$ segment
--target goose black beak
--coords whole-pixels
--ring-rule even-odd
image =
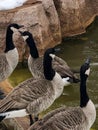
[[[89,58],[84,62],[89,65],[91,61],[91,58]]]
[[[59,48],[54,48],[55,53],[56,52],[60,52],[62,50]]]
[[[18,32],[23,36],[23,32],[21,31]]]
[[[19,29],[20,28],[24,27],[24,25],[19,25]]]

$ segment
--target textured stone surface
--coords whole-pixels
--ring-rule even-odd
[[[57,44],[61,42],[61,31],[59,18],[54,4],[53,0],[41,0],[44,8],[45,10],[45,12],[49,22],[49,27],[51,31],[53,39],[56,43]]]
[[[57,41],[55,41],[56,37],[58,38],[58,36],[56,36],[54,40],[54,38],[53,33],[55,36],[55,33],[51,31],[50,24],[48,19],[45,13],[45,11],[41,3],[37,4],[32,5],[34,6],[26,7],[25,10],[23,9],[20,10],[16,13],[15,14],[12,20],[14,22],[15,22],[25,25],[26,29],[30,31],[30,33],[31,31],[34,37],[35,42],[36,40],[37,46],[41,52],[45,49],[44,48],[55,45],[55,43],[56,45],[58,40],[59,43],[60,39],[59,41],[60,37]],[[53,27],[56,29],[58,27]],[[51,27],[52,25],[54,26],[52,23]],[[57,30],[56,34],[58,32]]]
[[[85,28],[93,21],[95,17],[98,13],[98,1],[96,0],[54,0],[55,5],[58,13],[61,25],[62,37],[75,35],[78,34],[85,32]]]
[[[12,10],[4,11],[0,11],[0,52],[4,51],[5,45],[5,39],[6,29],[8,25],[9,24],[13,22],[19,23],[20,24],[24,24],[25,26],[24,30],[29,30],[33,35],[40,54],[43,54],[44,50],[45,49],[49,47],[54,46],[60,43],[61,43],[61,41],[62,37],[71,36],[79,34],[85,32],[85,28],[93,21],[95,17],[98,13],[98,1],[96,0],[28,0],[24,5],[18,8],[16,8]],[[20,59],[23,59],[24,53],[25,43],[24,45],[23,40],[19,33],[15,33],[14,37],[14,41],[18,49],[20,57]],[[26,58],[28,55],[28,49],[26,49]]]
[[[13,23],[13,22],[25,25],[25,30],[29,30],[33,35],[36,42],[37,47],[38,47],[40,55],[41,54],[43,54],[43,50],[48,47],[52,47],[55,45],[60,43],[61,41],[61,36],[60,25],[57,12],[56,11],[53,1],[51,0],[49,5],[49,3],[48,4],[49,6],[48,7],[46,3],[49,1],[46,2],[45,0],[42,4],[42,2],[30,1],[29,0],[26,6],[26,3],[23,7],[7,11],[1,11],[0,14],[0,22],[1,20],[0,26],[1,24],[0,32],[0,36],[1,42],[0,47],[1,51],[3,51],[5,46],[5,37],[6,29],[9,23]],[[14,38],[14,43],[15,43],[17,47],[19,52],[20,58],[21,59],[23,58],[24,48],[23,40],[19,34],[17,33],[15,33]],[[27,57],[27,54],[26,55]]]

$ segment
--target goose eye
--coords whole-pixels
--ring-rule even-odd
[[[85,74],[88,75],[89,75],[90,71],[90,67],[88,70],[86,70]]]

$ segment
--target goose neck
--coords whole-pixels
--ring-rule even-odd
[[[33,58],[38,58],[39,56],[37,48],[33,38],[29,37],[31,38],[29,38],[26,40],[28,45],[30,49],[30,53]]]
[[[87,92],[86,83],[87,77],[85,76],[81,76],[80,89],[80,107],[85,107],[87,104],[89,100],[88,93]]]
[[[8,27],[6,34],[6,45],[5,52],[7,52],[14,49],[15,47],[14,43],[13,42],[13,33]]]
[[[44,57],[43,65],[44,67],[44,75],[47,80],[53,80],[54,76],[55,76],[55,72],[52,67],[52,58],[48,55],[50,54],[45,54]]]

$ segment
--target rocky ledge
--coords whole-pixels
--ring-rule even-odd
[[[96,0],[28,0],[23,6],[10,10],[4,11],[0,11],[0,41],[1,41],[0,45],[0,49],[1,53],[4,49],[5,45],[5,39],[6,29],[8,25],[9,24],[14,22],[25,25],[25,29],[30,31],[33,35],[36,42],[37,48],[39,49],[39,53],[42,54],[47,47],[51,47],[61,43],[62,38],[68,36],[68,37],[79,34],[84,33],[87,26],[94,20],[95,16],[97,16],[98,12],[98,1]],[[24,47],[23,40],[19,34],[17,32],[14,36],[14,41],[19,51],[20,59],[20,60],[23,59],[23,49]],[[28,48],[27,50],[26,57],[28,56]]]

